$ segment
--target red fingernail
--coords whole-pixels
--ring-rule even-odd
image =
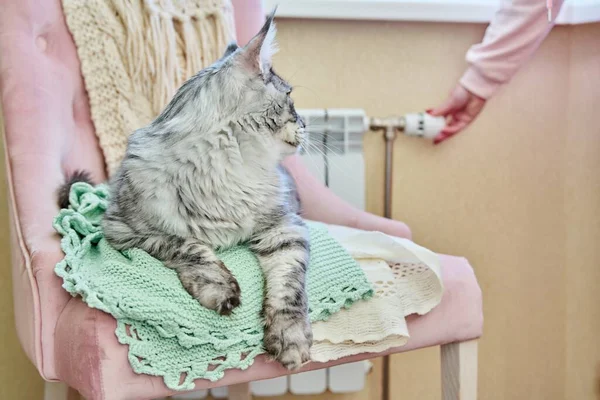
[[[431,111],[432,113],[433,109],[426,109],[426,111],[425,109],[426,113],[431,114]]]

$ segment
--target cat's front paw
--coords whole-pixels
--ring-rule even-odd
[[[225,284],[215,288],[208,288],[205,290],[209,291],[213,290],[216,292],[213,297],[209,302],[212,305],[208,308],[214,309],[219,315],[230,315],[234,309],[241,304],[241,295],[239,286],[236,279],[232,276],[230,281]]]
[[[267,352],[272,358],[278,361],[285,367],[290,370],[297,370],[304,364],[310,360],[310,349],[312,345],[312,333],[310,324],[306,318],[293,321],[285,317],[275,317],[266,327],[264,341],[264,345]]]
[[[239,285],[236,279],[220,260],[218,263],[210,264],[195,268],[185,273],[180,273],[180,278],[184,286],[193,298],[198,300],[201,305],[207,308],[215,311],[221,315],[230,315],[234,309],[241,304],[241,293]]]

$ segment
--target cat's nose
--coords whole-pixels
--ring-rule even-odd
[[[304,129],[305,127],[305,123],[303,119],[298,115],[296,115],[297,119],[296,118],[296,122],[300,128]]]

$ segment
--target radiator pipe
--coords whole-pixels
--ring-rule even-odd
[[[384,206],[384,216],[391,219],[392,213],[392,186],[393,180],[392,176],[393,166],[393,146],[397,132],[401,132],[405,135],[431,139],[435,138],[445,126],[445,117],[435,117],[423,112],[404,115],[400,117],[382,118],[370,118],[367,123],[371,129],[384,131],[385,147],[385,183]]]
[[[404,131],[406,125],[406,121],[404,117],[394,117],[390,118],[370,118],[369,125],[371,129],[384,131],[385,149],[385,171],[384,206],[384,217],[391,218],[392,212],[392,204],[393,162],[393,147],[397,131]]]
[[[385,130],[385,181],[384,206],[384,216],[387,218],[391,218],[392,212],[392,190],[393,154],[393,147],[396,135],[396,131],[393,126],[388,125]],[[383,377],[382,388],[382,400],[390,400],[390,390],[389,386],[390,382],[390,356],[386,355],[383,359],[383,364],[382,373]]]
[[[385,130],[385,182],[384,205],[384,216],[387,218],[391,218],[392,212],[392,186],[393,178],[392,180],[393,166],[393,147],[396,135],[396,130],[391,126],[387,126]]]
[[[384,204],[384,216],[391,219],[392,211],[392,185],[393,181],[392,177],[393,167],[393,147],[396,136],[396,132],[404,130],[405,124],[404,118],[388,118],[384,119],[376,118],[370,118],[370,129],[379,130],[383,129],[384,133],[385,147],[385,181]],[[383,356],[382,369],[382,400],[390,400],[390,390],[389,386],[390,380],[390,356]]]

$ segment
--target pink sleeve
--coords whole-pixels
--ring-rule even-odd
[[[292,176],[296,184],[302,205],[302,214],[305,218],[330,224],[346,226],[368,231],[378,231],[398,237],[411,238],[411,230],[407,225],[401,222],[381,217],[361,210],[351,205],[336,195],[328,188],[315,178],[304,165],[299,156],[291,156],[284,160],[283,164]]]
[[[467,53],[466,58],[470,66],[460,80],[460,84],[471,92],[483,98],[490,98],[501,85],[508,82],[529,57],[535,52],[554,25],[554,21],[562,5],[563,0],[554,0],[552,12],[552,22],[548,23],[546,0],[503,0],[501,8],[494,17],[486,31],[482,42],[471,47]]]
[[[236,30],[238,45],[243,46],[255,35],[257,34],[264,23],[265,18],[265,14],[263,11],[262,0],[232,0],[232,5],[233,3]]]

